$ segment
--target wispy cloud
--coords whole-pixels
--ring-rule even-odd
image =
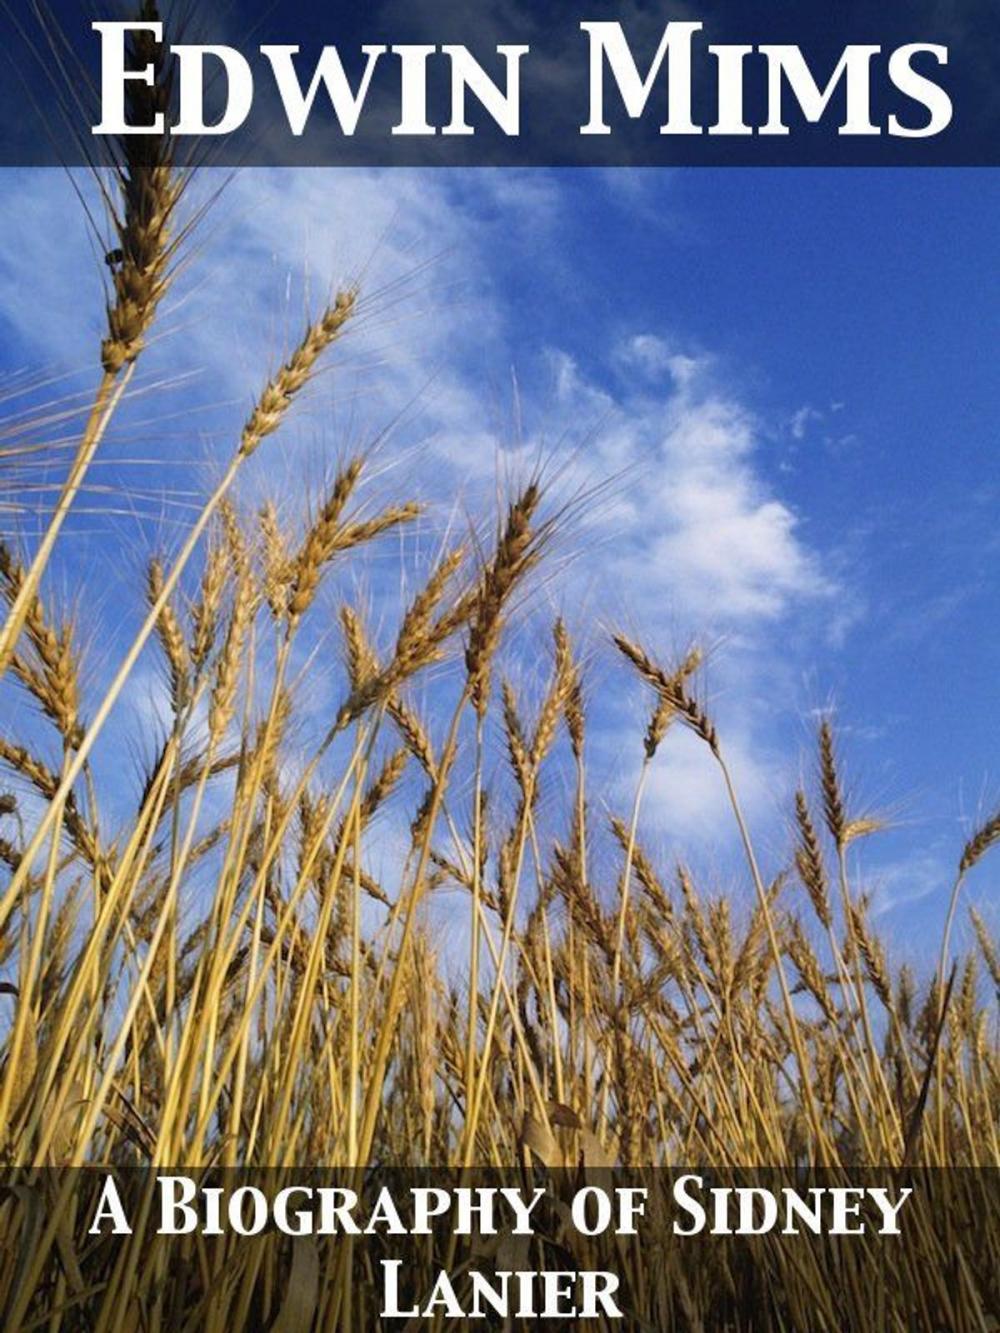
[[[229,447],[265,367],[275,365],[300,332],[306,314],[337,285],[360,277],[369,307],[358,334],[314,388],[291,433],[262,452],[255,486],[301,496],[304,483],[314,488],[335,452],[374,437],[387,422],[397,423],[379,458],[429,498],[444,496],[443,523],[467,495],[470,510],[493,487],[498,455],[512,470],[547,455],[570,491],[615,479],[613,488],[581,519],[589,558],[569,566],[566,587],[588,597],[601,622],[631,616],[661,643],[665,624],[730,641],[713,678],[728,725],[733,762],[752,811],[769,819],[783,788],[777,776],[788,747],[777,740],[775,711],[760,704],[816,645],[809,617],[839,591],[819,552],[810,546],[795,508],[776,488],[766,429],[707,350],[675,331],[596,323],[588,332],[585,367],[576,348],[533,340],[520,317],[518,288],[500,277],[493,259],[513,225],[542,253],[558,255],[561,213],[571,202],[555,174],[486,173],[318,172],[238,172],[217,218],[210,214],[190,270],[180,274],[169,336],[144,358],[143,374],[196,367],[217,410],[209,429],[177,446],[205,456]],[[0,268],[0,306],[15,325],[15,342],[74,366],[93,357],[100,331],[94,301],[80,301],[77,275],[89,271],[97,294],[100,268],[76,226],[43,264],[56,214],[73,203],[66,181],[25,177],[23,203],[0,223],[3,253],[22,253],[36,283],[30,302],[15,264]],[[717,776],[685,741],[670,739],[649,807],[651,820],[712,839],[722,816]],[[36,341],[32,311],[38,305],[62,310],[53,341]],[[621,744],[620,721],[612,705],[594,719],[610,753]],[[767,645],[776,621],[791,627],[777,652]],[[515,396],[507,367],[521,381]]]
[[[795,510],[775,494],[762,465],[761,435],[751,410],[714,381],[709,356],[685,352],[663,339],[646,334],[626,339],[624,357],[619,352],[619,389],[589,381],[566,353],[553,353],[558,397],[570,410],[599,420],[594,442],[607,466],[632,479],[623,486],[624,501],[609,517],[615,528],[614,574],[623,585],[640,590],[642,604],[668,605],[704,624],[722,630],[780,616],[818,598],[829,598],[836,590],[834,580],[823,572],[820,557],[801,539]]]

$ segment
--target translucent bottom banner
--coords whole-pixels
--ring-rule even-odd
[[[122,1168],[0,1172],[0,1303],[8,1328],[254,1330],[582,1327],[637,1330],[988,1330],[1000,1327],[1000,1170],[733,1168],[540,1170],[526,1162],[507,1171],[308,1168],[242,1170]]]

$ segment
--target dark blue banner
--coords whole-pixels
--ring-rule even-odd
[[[11,0],[0,9],[6,67],[0,85],[0,164],[38,165],[103,160],[125,131],[155,130],[174,139],[177,159],[221,164],[524,165],[989,165],[1000,161],[1000,113],[994,73],[1000,65],[1000,26],[995,9],[981,1],[812,4],[707,0],[692,6],[576,0],[554,3],[430,0],[320,6],[305,1],[237,0],[228,5],[81,3]]]

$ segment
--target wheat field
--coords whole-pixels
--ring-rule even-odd
[[[138,1233],[125,1244],[79,1239],[76,1167],[268,1168],[291,1179],[297,1167],[644,1169],[703,1164],[723,1173],[758,1167],[949,1169],[968,1184],[966,1228],[949,1251],[928,1223],[890,1277],[814,1246],[794,1265],[768,1244],[691,1252],[621,1253],[636,1328],[997,1328],[997,1204],[981,1182],[1000,1166],[999,947],[973,911],[975,948],[953,954],[964,882],[1000,838],[1000,812],[957,847],[946,930],[922,976],[892,962],[851,874],[854,852],[880,829],[845,798],[836,733],[825,719],[816,732],[813,780],[795,795],[787,864],[763,868],[701,682],[702,652],[662,662],[632,635],[612,634],[605,647],[646,694],[629,744],[644,758],[632,806],[607,816],[593,799],[588,764],[588,671],[563,621],[552,624],[547,684],[530,707],[513,687],[505,636],[526,592],[543,574],[563,514],[558,487],[528,476],[468,536],[432,555],[393,626],[381,610],[337,599],[339,651],[315,665],[336,702],[317,741],[302,748],[296,649],[313,616],[330,614],[320,590],[368,549],[414,524],[422,510],[404,493],[374,509],[360,498],[369,458],[345,456],[324,496],[293,519],[270,503],[250,512],[239,502],[239,477],[281,446],[281,430],[311,378],[352,334],[363,291],[338,292],[266,383],[179,549],[134,574],[142,624],[97,688],[85,688],[78,613],[65,613],[46,576],[63,527],[131,382],[188,239],[184,173],[174,167],[169,139],[124,140],[117,166],[101,173],[115,251],[97,388],[39,541],[0,545],[0,672],[17,703],[0,728],[1,1153],[0,1303],[11,1329],[375,1328],[361,1252],[321,1246],[186,1239],[179,1252]],[[646,779],[680,729],[692,733],[716,765],[743,850],[752,910],[705,892],[684,865],[657,864],[642,843]],[[170,689],[168,733],[135,741],[150,758],[134,808],[122,819],[91,758],[138,664],[155,659]],[[462,924],[463,965],[442,967],[428,906],[444,896]],[[138,121],[169,99],[170,69],[159,64],[155,86],[132,85]],[[500,738],[513,799],[490,800],[488,751]],[[388,877],[380,841],[390,817],[401,854]],[[47,1202],[37,1217],[25,1203],[33,1181]]]

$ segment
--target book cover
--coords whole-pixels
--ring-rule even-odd
[[[21,1331],[593,1329],[643,1332],[1000,1329],[1000,918],[997,905],[996,377],[1000,23],[988,5],[491,0],[272,5],[264,0],[5,0],[0,23],[0,1324]]]

